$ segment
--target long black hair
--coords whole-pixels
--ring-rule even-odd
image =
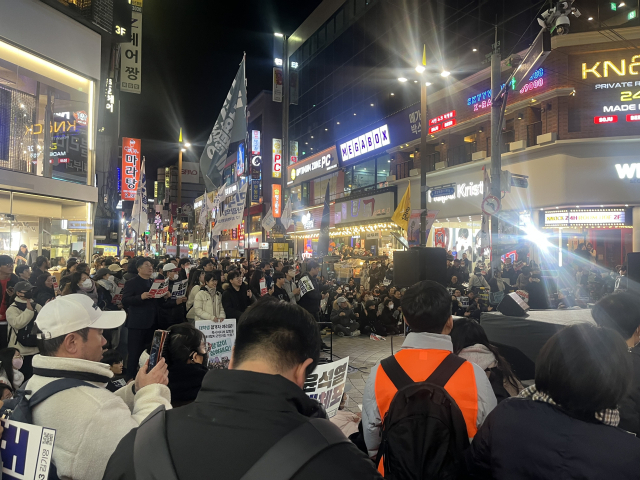
[[[200,346],[205,339],[204,333],[186,321],[185,323],[177,324],[168,328],[169,332],[163,352],[163,355],[169,365],[180,363],[186,364],[194,352],[198,352]]]
[[[4,370],[5,374],[11,385],[12,390],[13,389],[14,375],[13,370],[13,366],[12,361],[16,352],[19,351],[15,348],[5,348],[0,350],[0,367]]]
[[[192,268],[189,274],[187,287],[186,294],[187,298],[189,296],[194,286],[198,285],[202,286],[199,281],[200,275],[205,272],[200,268]]]
[[[453,345],[453,351],[457,356],[464,348],[479,344],[483,345],[491,351],[497,360],[497,368],[503,373],[504,377],[513,387],[517,389],[521,388],[519,381],[512,369],[510,365],[495,346],[491,345],[483,328],[476,320],[465,318],[463,319],[455,320],[453,328],[450,334]]]

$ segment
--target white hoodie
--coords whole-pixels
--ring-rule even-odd
[[[171,409],[170,392],[167,386],[156,384],[145,386],[134,395],[132,385],[125,386],[113,393],[105,389],[107,381],[88,381],[100,388],[76,387],[58,393],[44,401],[33,410],[33,423],[40,426],[45,426],[56,430],[55,448],[53,454],[53,462],[56,466],[58,475],[62,479],[87,480],[101,480],[110,457],[120,441],[130,430],[137,427],[157,406],[164,405],[167,410]],[[100,376],[109,379],[113,376],[109,365],[81,359],[67,358],[36,355],[33,360],[33,368],[39,369],[63,370],[91,374],[98,380]],[[36,374],[27,383],[27,389],[35,392],[57,378],[41,376]]]

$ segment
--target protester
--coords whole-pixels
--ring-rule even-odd
[[[13,272],[14,261],[9,255],[0,255],[0,348],[3,348],[7,346],[8,336],[8,330],[6,318],[6,311],[13,301],[14,289],[15,285],[19,282],[19,278]]]
[[[470,276],[469,283],[469,290],[476,291],[480,288],[485,288],[489,291],[490,287],[488,283],[484,277],[480,268],[476,267],[474,271],[474,274]]]
[[[640,436],[640,306],[640,301],[636,296],[629,293],[617,292],[602,299],[594,306],[591,312],[594,320],[600,326],[610,328],[620,333],[626,341],[632,364],[632,376],[629,390],[619,403],[620,420],[619,427]]]
[[[259,298],[264,295],[262,295],[262,284],[267,285],[266,282],[264,271],[260,269],[256,269],[253,273],[250,280],[249,285],[252,293],[255,298]]]
[[[56,292],[53,287],[56,278],[48,273],[45,273],[38,276],[36,281],[35,300],[37,304],[43,306],[50,300],[56,298]]]
[[[208,370],[208,349],[204,334],[189,323],[170,326],[163,353],[168,365],[169,379],[168,386],[171,392],[171,402],[173,407],[178,407],[194,402],[199,392],[204,378]]]
[[[173,295],[174,287],[179,281],[180,276],[177,268],[174,262],[168,262],[163,267],[163,274],[166,279],[169,279],[168,290],[172,297],[172,304],[165,303],[162,308],[158,311],[158,328],[164,330],[168,329],[171,325],[175,325],[184,322],[186,318],[186,313],[185,304],[187,300],[186,296],[182,295],[178,297]]]
[[[386,298],[383,302],[379,304],[379,319],[382,324],[385,328],[387,335],[396,335],[401,333],[402,329],[398,326],[399,321],[397,316],[394,316],[394,306],[395,299]]]
[[[213,320],[227,318],[222,303],[222,294],[217,290],[218,278],[218,272],[207,272],[204,277],[204,286],[200,288],[196,296],[193,309],[195,312],[195,321],[202,320]]]
[[[499,268],[495,268],[493,278],[488,282],[490,286],[492,293],[504,292],[509,289],[510,286],[508,278],[503,278],[501,270]]]
[[[271,296],[278,298],[280,300],[290,303],[290,298],[287,292],[284,287],[286,279],[285,278],[285,274],[279,271],[276,271],[273,276],[273,280],[274,282],[271,294]]]
[[[227,318],[239,320],[242,314],[255,300],[250,289],[243,283],[241,273],[236,270],[226,275],[230,285],[222,295],[222,305]]]
[[[541,274],[540,270],[533,270],[528,279],[529,283],[524,285],[524,288],[527,292],[529,296],[528,304],[531,309],[550,309],[550,304],[549,297],[545,286],[541,279]]]
[[[127,384],[123,374],[124,360],[122,354],[117,350],[114,349],[104,350],[101,362],[107,364],[114,376],[108,381],[106,388],[111,392],[115,392]],[[103,331],[103,337],[105,332]]]
[[[309,422],[309,417],[322,418],[323,413],[317,402],[309,398],[302,389],[306,379],[318,362],[320,348],[318,328],[312,317],[301,308],[266,297],[248,310],[239,324],[230,369],[212,370],[207,373],[195,402],[166,413],[166,436],[172,461],[179,478],[186,479],[206,478],[211,476],[211,469],[215,468],[215,477],[227,480],[239,480],[271,448],[288,434]],[[380,479],[370,461],[349,441],[331,445],[323,438],[323,447],[309,459],[305,459],[312,438],[305,436],[295,443],[297,452],[281,465],[283,470],[298,462],[301,464],[284,477],[294,480],[325,480]],[[145,426],[126,435],[109,462],[104,480],[132,480],[136,478],[134,463],[139,461],[134,450],[136,436]],[[339,438],[346,438],[328,421],[316,419],[324,429],[335,429]],[[277,466],[273,472],[259,472],[265,478],[279,473]]]
[[[115,295],[117,286],[116,287],[115,278],[108,268],[101,268],[96,273],[93,278],[96,285],[96,289],[98,297],[98,301],[96,302],[99,308],[103,310],[116,310],[117,306],[112,303],[113,297]]]
[[[30,277],[28,281],[33,285],[36,285],[38,276],[48,273],[48,269],[50,268],[49,258],[48,260],[46,256],[38,256],[35,261],[35,262],[32,266],[32,272]]]
[[[122,292],[122,304],[127,312],[128,346],[128,352],[126,374],[128,378],[135,378],[139,358],[145,347],[150,344],[154,333],[158,325],[159,309],[175,306],[176,300],[170,299],[171,293],[167,292],[162,298],[154,298],[149,292],[153,283],[151,276],[153,272],[152,264],[148,258],[139,258],[136,263],[138,275],[126,282]]]
[[[77,271],[78,262],[76,258],[71,258],[67,261],[66,268],[61,271],[61,276],[59,285],[61,292],[71,280],[71,275]]]
[[[17,390],[23,383],[25,379],[24,374],[19,370],[22,368],[24,360],[20,352],[17,348],[5,348],[0,350],[0,381],[10,386],[13,391]]]
[[[197,269],[193,268],[190,274],[187,286],[186,295],[188,299],[186,303],[186,318],[189,322],[193,323],[195,319],[195,311],[193,307],[197,294],[204,285],[205,272],[199,268]]]
[[[178,264],[179,272],[179,280],[185,280],[188,278],[188,274],[191,268],[191,262],[189,258],[181,258]]]
[[[330,319],[333,325],[333,328],[338,336],[356,336],[360,335],[359,324],[355,313],[345,297],[341,296],[336,299],[334,307],[331,314]]]
[[[41,354],[34,358],[34,367],[37,372],[28,382],[26,388],[34,394],[57,378],[73,378],[85,381],[87,385],[64,390],[46,399],[32,410],[33,424],[55,429],[56,435],[52,459],[59,478],[98,480],[102,478],[108,459],[122,438],[160,405],[170,408],[170,397],[165,360],[161,360],[151,372],[147,373],[145,368],[141,369],[133,385],[125,386],[113,394],[104,388],[113,375],[108,365],[100,363],[103,354],[102,347],[105,343],[102,330],[116,328],[124,322],[125,312],[103,312],[95,308],[89,296],[78,294],[71,294],[47,303],[36,321],[39,332],[38,346]]]
[[[295,277],[296,273],[295,267],[291,266],[285,266],[282,270],[286,277],[285,278],[284,288],[289,298],[291,304],[297,304],[297,300],[299,299],[300,289],[297,285],[295,281]]]
[[[29,266],[25,264],[20,264],[22,265],[18,265],[15,269],[15,274],[19,277],[20,281],[26,281],[28,282],[31,275],[31,271]]]
[[[434,281],[422,281],[407,289],[403,297],[403,309],[404,319],[411,331],[407,336],[400,351],[394,355],[401,368],[416,382],[424,381],[454,349],[449,335],[453,326],[450,295],[444,287]],[[468,436],[471,440],[489,413],[496,405],[496,399],[484,370],[478,366],[465,361],[450,378],[444,388],[456,403],[464,417]],[[363,413],[362,417],[365,441],[369,454],[372,458],[376,456],[380,445],[382,420],[387,412],[393,398],[397,391],[384,370],[377,363],[372,369],[366,383],[363,399]]]
[[[332,302],[328,294],[322,292],[317,278],[320,271],[320,268],[317,262],[313,261],[309,261],[306,266],[307,268],[307,273],[301,277],[301,283],[304,277],[305,277],[312,283],[313,289],[307,292],[297,300],[297,304],[306,310],[318,321],[320,321],[320,304],[323,298],[328,300],[326,305],[331,306]],[[327,351],[329,350],[329,346],[322,342],[321,345],[322,350]],[[330,315],[331,312],[326,312]]]
[[[32,300],[32,293],[33,289],[32,285],[27,282],[22,281],[15,284],[15,296],[14,301],[6,311],[6,316],[9,327],[9,332],[8,341],[9,347],[17,349],[23,357],[23,362],[22,371],[27,381],[33,374],[32,362],[34,355],[38,354],[38,349],[35,345],[35,340],[32,336],[29,341],[23,337],[24,342],[30,345],[23,345],[18,339],[19,332],[24,329],[31,331],[34,322],[42,307]]]
[[[536,364],[535,384],[522,392],[521,397],[502,401],[480,428],[467,453],[467,465],[472,478],[513,479],[521,478],[542,479],[565,477],[585,479],[637,479],[640,462],[640,439],[617,427],[619,418],[616,408],[628,388],[631,376],[630,358],[624,341],[617,332],[583,323],[567,326],[549,339],[540,352]]]
[[[124,281],[127,282],[132,279],[138,276],[138,270],[136,266],[139,259],[130,259],[132,260],[125,264],[127,272],[123,276]],[[153,270],[153,264],[151,261],[150,264]],[[125,268],[124,265],[123,268]]]
[[[453,346],[453,353],[481,367],[486,373],[492,387],[498,403],[507,398],[517,396],[523,387],[506,360],[500,354],[497,348],[490,343],[483,328],[477,321],[465,318],[455,321],[450,334]]]

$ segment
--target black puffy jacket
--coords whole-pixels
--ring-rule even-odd
[[[619,406],[619,410],[621,418],[619,426],[625,430],[640,435],[640,344],[629,352],[632,357],[633,375],[631,385],[627,394],[621,401]]]
[[[479,429],[466,453],[467,465],[471,478],[499,480],[568,479],[594,480],[609,479],[623,480],[638,479],[640,475],[640,439],[620,428],[608,426],[597,422],[588,422],[571,417],[554,405],[515,397],[504,400],[492,411]]]

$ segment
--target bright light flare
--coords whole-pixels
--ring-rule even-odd
[[[415,68],[416,72],[421,73],[422,73],[427,69],[422,65],[417,65]]]
[[[398,81],[403,83],[406,82],[407,82],[407,78],[403,77],[399,77],[398,80]]]
[[[450,72],[446,70],[443,69],[442,73],[441,71],[441,76],[444,77],[448,77],[450,74]]]

